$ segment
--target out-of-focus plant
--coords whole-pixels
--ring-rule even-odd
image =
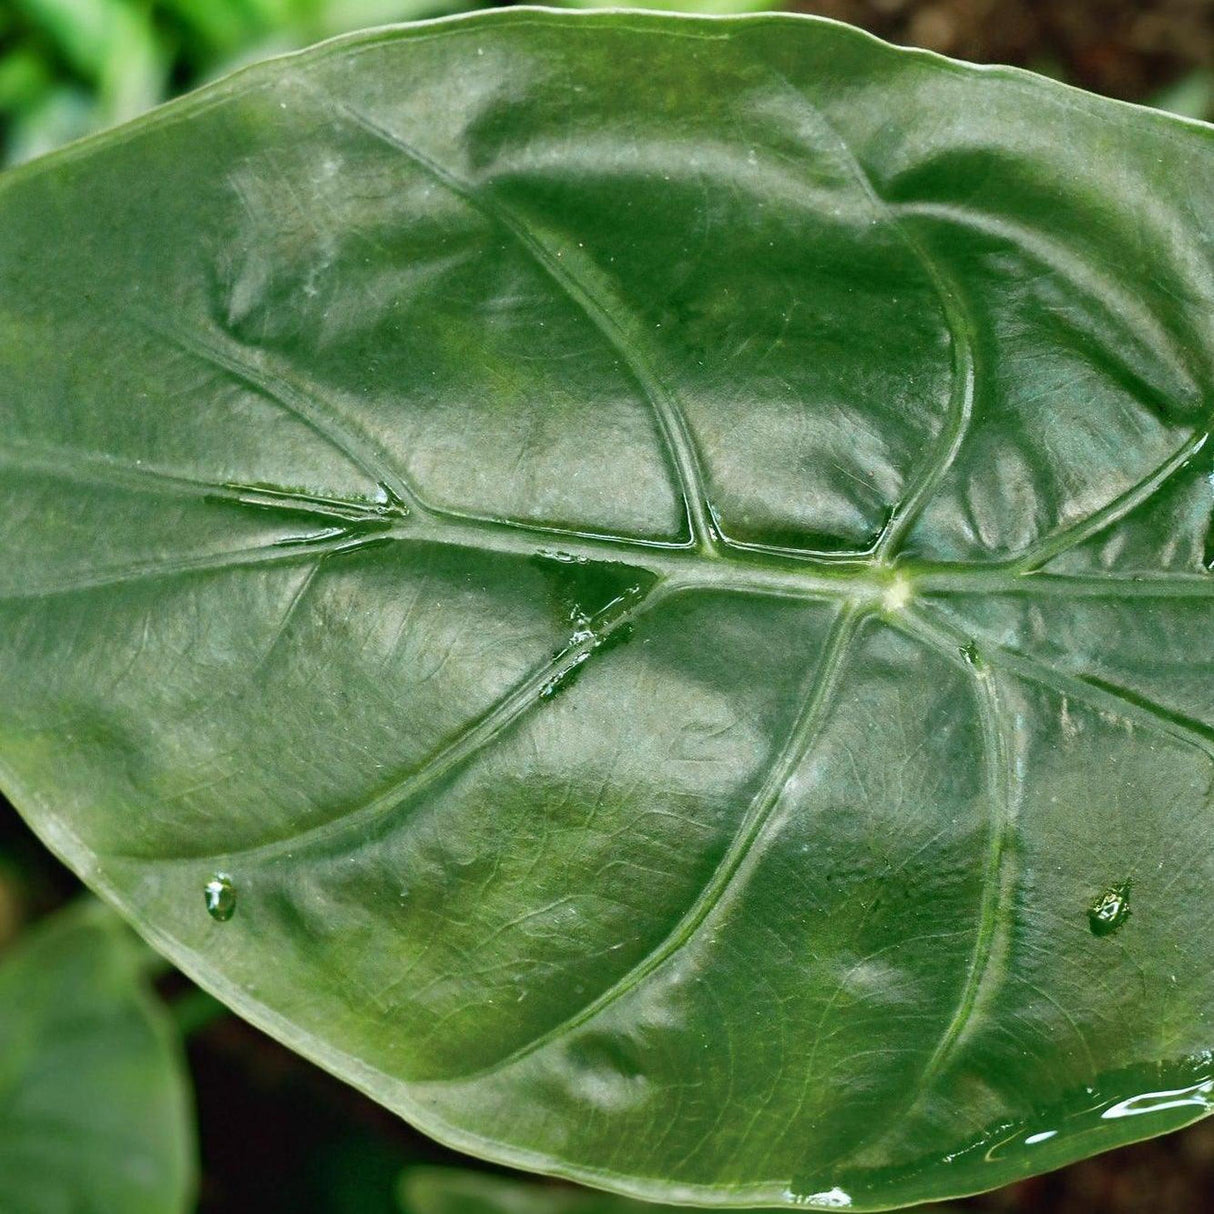
[[[442,0],[12,0],[0,9],[0,148],[7,163],[27,160],[70,140],[132,118],[161,101],[244,62],[358,28],[480,7],[477,3]]]
[[[0,1209],[15,1214],[57,1214],[69,1210],[132,1214],[177,1214],[186,1209],[194,1186],[195,1152],[190,1093],[179,1038],[167,1011],[146,989],[147,951],[111,912],[89,899],[43,921],[0,959]]]
[[[1203,120],[1214,120],[1214,69],[1200,69],[1185,76],[1159,92],[1151,101],[1155,107],[1185,117]]]
[[[481,0],[8,0],[0,9],[0,164],[26,161],[73,139],[128,120],[156,104],[240,65],[360,28],[426,18],[487,7]],[[634,7],[720,14],[749,12],[782,7],[776,0],[641,0]],[[572,8],[604,7],[603,0],[564,0]]]

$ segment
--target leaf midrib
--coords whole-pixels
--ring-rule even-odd
[[[61,585],[24,584],[18,593],[0,593],[0,602],[45,597],[159,576],[285,561],[355,551],[372,543],[422,543],[530,558],[558,553],[582,561],[629,565],[678,590],[713,590],[776,597],[862,601],[876,606],[899,580],[911,595],[1034,595],[1119,598],[1214,597],[1214,577],[1208,573],[1124,574],[1054,574],[1019,555],[986,563],[925,561],[898,556],[885,560],[870,550],[827,557],[764,549],[718,536],[713,548],[598,533],[581,532],[436,509],[415,500],[411,514],[371,500],[328,498],[282,487],[211,482],[105,458],[88,458],[66,449],[39,450],[10,440],[0,448],[0,462],[67,479],[82,479],[130,490],[144,480],[160,492],[229,503],[237,507],[295,517],[309,515],[327,524],[324,530],[276,540],[272,544],[176,561],[149,561],[109,570],[92,568],[82,577]],[[1176,454],[1166,462],[1169,474],[1184,464]],[[1093,534],[1084,519],[1073,542]],[[1157,469],[1145,479],[1156,490],[1162,481]],[[1139,499],[1129,492],[1116,499],[1120,507]],[[1108,512],[1102,523],[1107,527],[1124,515]],[[1072,545],[1050,543],[1051,557]]]

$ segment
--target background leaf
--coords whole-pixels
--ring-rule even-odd
[[[193,1188],[193,1135],[188,1086],[178,1041],[165,1013],[145,988],[142,972],[143,950],[109,912],[90,904],[65,910],[38,926],[0,958],[0,1208],[24,1214],[55,1214],[72,1209],[104,1214],[181,1214],[190,1208]]]
[[[655,1199],[871,1208],[983,1188],[1187,1122],[1210,1110],[1212,976],[1203,931],[1211,882],[1210,511],[1211,130],[1013,72],[982,71],[890,48],[830,22],[518,12],[369,35],[257,68],[124,131],[0,178],[0,387],[6,563],[0,568],[3,784],[40,834],[192,976],[242,1013],[450,1144]],[[1114,895],[1129,901],[1098,934],[1088,913]],[[207,886],[231,892],[231,915],[207,915]]]
[[[1151,102],[1157,107],[1182,116],[1195,119],[1208,119],[1214,115],[1214,70],[1200,70],[1189,74],[1155,96]]]

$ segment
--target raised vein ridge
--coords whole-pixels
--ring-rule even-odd
[[[402,154],[431,177],[493,222],[507,230],[536,263],[588,319],[622,359],[650,405],[669,459],[676,473],[685,506],[693,544],[708,550],[715,542],[716,530],[710,513],[700,458],[686,418],[674,395],[663,384],[616,317],[624,303],[614,297],[608,306],[598,297],[603,285],[592,289],[594,270],[574,248],[563,249],[559,260],[540,233],[504,203],[486,191],[478,191],[395,132],[388,130],[362,111],[308,81],[301,82],[328,106],[380,141]],[[581,262],[581,273],[574,272],[573,262]]]
[[[907,1114],[914,1108],[954,1056],[975,1019],[983,995],[1002,979],[1012,922],[1017,786],[1011,763],[1009,729],[994,678],[980,655],[973,662],[962,656],[968,640],[939,621],[929,621],[917,613],[907,612],[895,626],[968,670],[983,743],[983,759],[989,826],[978,914],[978,927],[966,976],[956,1007],[915,1085]]]
[[[780,753],[775,757],[736,834],[698,897],[667,937],[605,991],[578,1012],[493,1065],[473,1074],[450,1077],[449,1082],[466,1082],[505,1070],[580,1027],[637,987],[693,938],[701,926],[730,889],[777,807],[787,783],[816,740],[830,712],[849,648],[867,612],[853,603],[841,607],[819,657],[808,675],[803,706]]]

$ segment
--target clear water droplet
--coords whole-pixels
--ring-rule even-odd
[[[1053,1168],[1128,1142],[1179,1128],[1214,1111],[1214,1050],[1206,1050],[1179,1060],[1141,1064],[1106,1073],[1021,1119],[998,1121],[967,1144],[941,1155],[931,1152],[893,1168],[858,1168],[832,1178],[853,1198],[853,1205],[863,1209],[895,1202],[900,1206],[943,1196],[929,1174],[947,1164],[947,1183],[953,1192],[987,1190],[1027,1171]],[[820,1186],[794,1178],[788,1198]]]
[[[219,922],[226,922],[231,918],[235,910],[237,897],[236,890],[231,878],[228,874],[220,872],[213,875],[204,888],[204,893],[206,909],[211,918]]]
[[[805,1194],[797,1193],[791,1190],[786,1191],[785,1198],[792,1205],[822,1210],[846,1209],[852,1206],[852,1197],[836,1185],[828,1190]]]
[[[1100,1113],[1103,1120],[1111,1120],[1134,1116],[1164,1112],[1169,1110],[1195,1108],[1208,1113],[1214,1106],[1214,1079],[1208,1078],[1198,1083],[1180,1088],[1141,1093],[1118,1102]]]
[[[1024,1145],[1035,1145],[1050,1140],[1058,1135],[1058,1131],[1051,1129],[1049,1130],[1041,1131],[1031,1134],[1024,1138]]]
[[[959,647],[959,651],[964,660],[971,666],[978,666],[980,663],[980,654],[977,645],[973,640],[969,640],[964,646]]]
[[[1106,936],[1120,928],[1130,914],[1129,898],[1131,882],[1127,881],[1109,886],[1093,900],[1087,911],[1090,929],[1095,936]]]
[[[570,664],[551,678],[540,688],[539,697],[541,701],[549,701],[573,684],[581,673],[584,664],[590,656],[589,651],[576,655]]]

